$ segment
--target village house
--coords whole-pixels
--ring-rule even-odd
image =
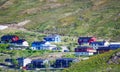
[[[19,40],[8,43],[10,44],[9,49],[25,49],[29,47],[29,43],[24,39],[19,39]]]
[[[31,63],[32,59],[28,58],[26,58],[20,57],[22,58],[17,58],[18,63],[20,67],[20,68],[25,69],[27,64]]]
[[[33,50],[53,50],[51,49],[58,47],[55,45],[51,45],[49,42],[45,41],[36,41],[32,43],[31,48]]]
[[[69,52],[69,49],[65,46],[61,46],[61,50],[59,51],[64,52]]]
[[[109,46],[110,48],[114,48],[115,49],[120,48],[120,42],[110,42]]]
[[[17,58],[15,59],[19,68],[24,69],[25,69],[27,64],[31,63],[32,60],[30,58],[26,58],[20,57],[21,58]],[[5,59],[5,63],[6,62],[13,66],[14,67],[15,67],[14,60],[12,59]]]
[[[86,56],[93,55],[96,51],[96,50],[90,47],[82,46],[84,47],[78,46],[80,47],[75,48],[75,55],[79,56],[83,55]]]
[[[15,35],[5,35],[1,37],[1,42],[3,43],[7,43],[19,40],[19,37]]]
[[[98,49],[98,47],[100,47],[109,46],[109,42],[105,41],[94,41],[96,42],[91,42],[89,45],[94,49]]]
[[[50,34],[52,35],[49,35],[45,37],[44,38],[45,41],[49,42],[53,42],[58,43],[56,42],[61,42],[61,38],[60,35],[54,34]]]
[[[26,64],[26,69],[28,70],[38,68],[45,68],[47,66],[45,65],[49,63],[49,61],[45,59],[34,59],[36,60],[32,60],[31,63],[30,62],[27,66]]]
[[[96,49],[98,54],[99,54],[110,51],[111,50],[116,50],[109,47],[98,47],[100,48]]]
[[[80,45],[84,44],[88,44],[92,42],[95,42],[97,39],[94,37],[79,37],[78,40],[78,44]]]
[[[120,43],[118,42],[110,42],[108,46],[98,47],[97,52],[99,53],[97,54],[107,52],[111,50],[115,50],[119,48],[120,48]]]
[[[16,46],[24,46],[28,47],[29,46],[28,42],[24,39],[19,39],[19,40],[11,42],[10,44]]]
[[[65,68],[69,67],[72,62],[74,62],[75,59],[73,58],[58,58],[60,59],[56,59],[55,63],[52,65],[51,66],[51,67],[58,68]]]

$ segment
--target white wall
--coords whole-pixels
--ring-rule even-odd
[[[27,64],[31,63],[32,60],[28,58],[27,58],[23,60],[23,66],[24,68]]]
[[[93,55],[92,51],[91,53],[89,52],[75,52],[75,55],[79,56],[80,55]]]

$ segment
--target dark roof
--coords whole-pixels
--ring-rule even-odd
[[[107,46],[109,47],[100,47],[96,50],[114,50],[120,47],[111,47]]]
[[[94,37],[92,37],[79,37],[79,39],[90,39]]]
[[[32,44],[45,44],[47,42],[45,41],[36,41],[32,42]]]
[[[45,60],[43,59],[34,59],[36,60],[32,60],[32,62],[43,62]]]
[[[19,39],[19,40],[11,42],[12,43],[22,43],[27,40],[23,39]]]
[[[76,48],[82,48],[80,49],[84,48],[85,49],[90,48],[92,47],[86,46],[79,46]]]
[[[1,40],[5,39],[5,40],[14,38],[15,36],[16,38],[16,35],[5,35],[1,37]],[[17,37],[18,37],[19,36],[17,36]]]
[[[96,41],[94,42],[89,43],[92,44],[97,44],[102,45],[106,42],[104,41]]]
[[[120,44],[110,44],[109,47],[112,48],[120,48]]]
[[[60,59],[56,59],[59,60],[74,60],[74,58],[58,58]]]
[[[57,34],[52,34],[45,37],[46,38],[54,38],[59,35]]]

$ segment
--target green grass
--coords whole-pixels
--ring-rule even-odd
[[[111,67],[111,71],[110,72],[119,72],[120,68],[119,70],[120,66],[119,64],[107,64],[107,62],[110,58],[111,56],[117,52],[120,52],[120,49],[118,49],[118,50],[107,52],[103,54],[97,55],[92,57],[91,56],[89,60],[82,61],[78,63],[73,64],[70,68],[64,70],[63,72],[108,72],[107,69],[110,69]]]
[[[119,40],[118,38],[120,35],[119,30],[120,30],[119,26],[120,20],[119,14],[120,8],[119,3],[120,5],[120,1],[116,0],[104,0],[100,1],[90,0],[57,0],[57,2],[49,2],[37,0],[33,1],[34,0],[22,0],[18,1],[14,0],[9,0],[14,3],[13,4],[4,9],[5,8],[1,8],[0,11],[0,24],[11,23],[18,22],[26,20],[31,20],[31,22],[24,26],[25,28],[29,30],[34,31],[45,33],[58,33],[63,35],[80,36],[93,36],[102,37],[106,39],[110,39]],[[56,4],[60,4],[61,6],[51,8],[50,9],[48,5],[52,6]],[[7,1],[5,0],[1,0],[0,2],[1,6]]]

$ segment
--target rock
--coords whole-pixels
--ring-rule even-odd
[[[120,52],[119,52],[115,54],[118,56],[120,56]]]
[[[120,52],[116,52],[118,53],[112,55],[111,59],[106,63],[110,64],[120,64]]]

